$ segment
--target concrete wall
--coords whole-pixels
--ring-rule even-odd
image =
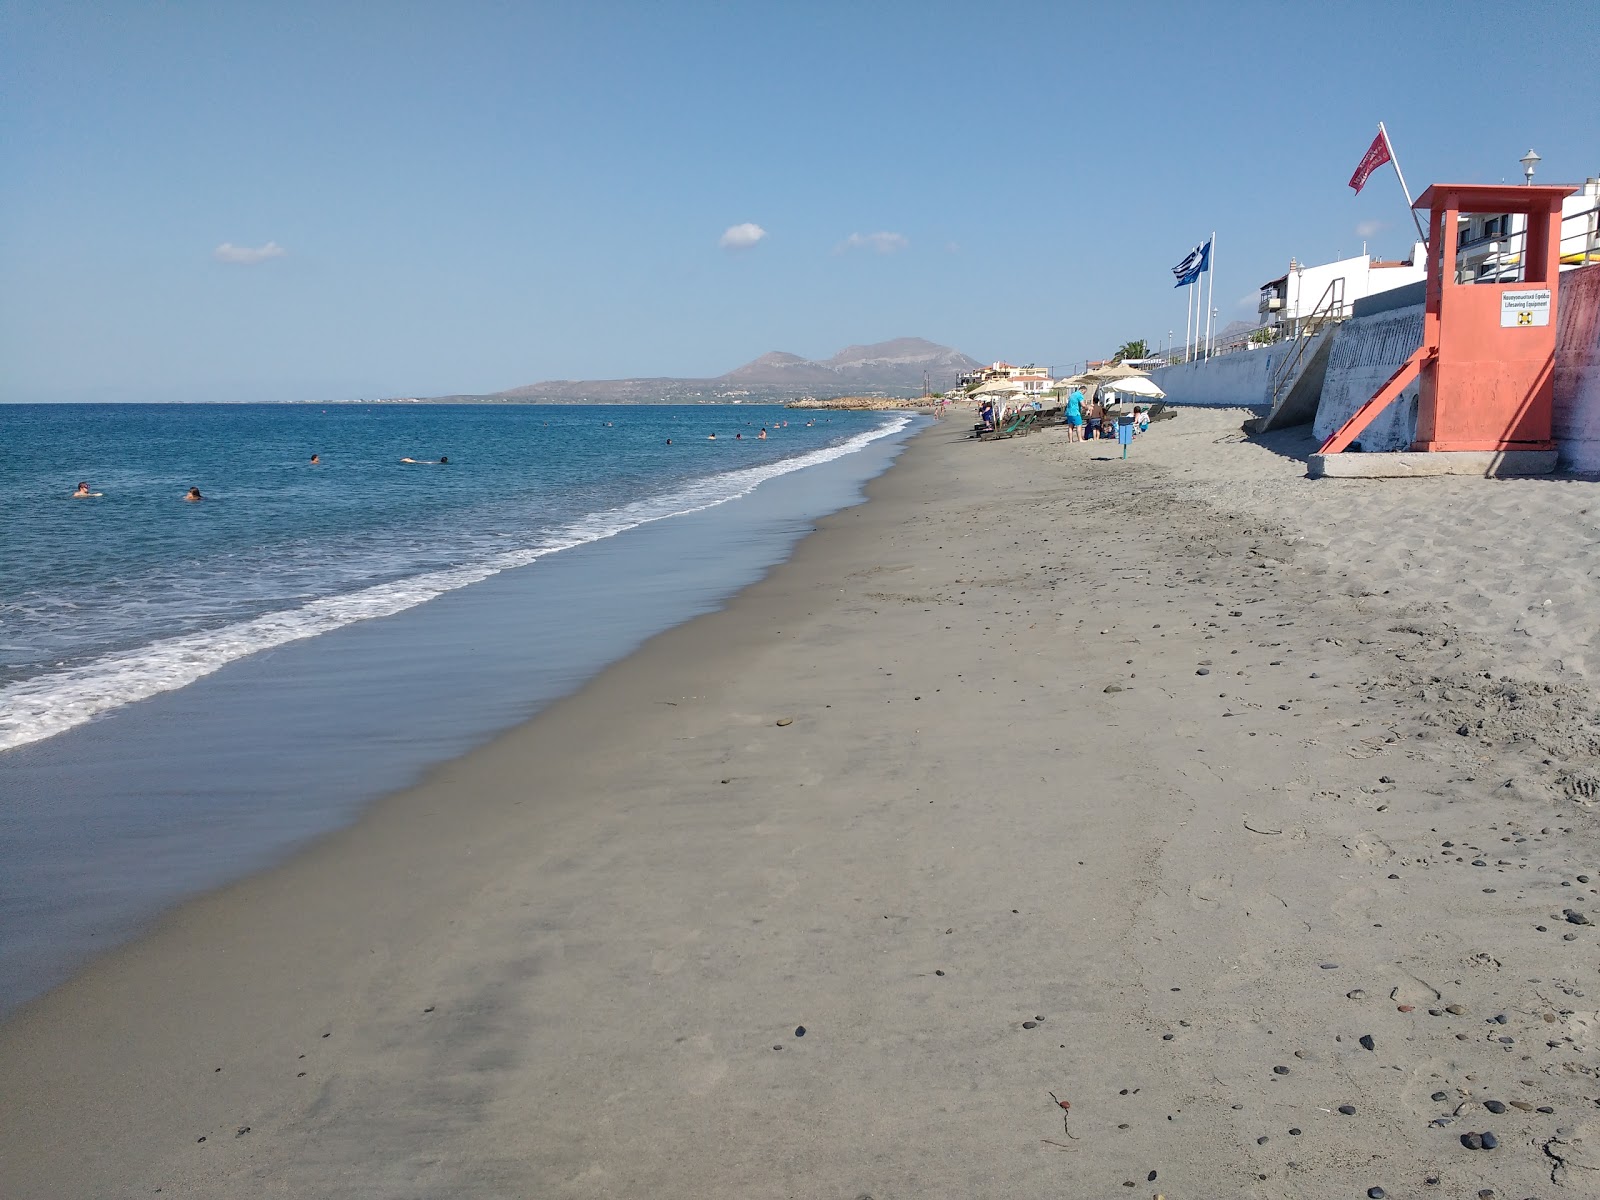
[[[1318,440],[1326,439],[1360,409],[1422,342],[1423,306],[1416,305],[1343,322],[1336,329],[1313,431]],[[1414,382],[1368,426],[1358,439],[1363,452],[1407,450],[1414,438],[1418,389]]]
[[[1564,470],[1600,473],[1600,264],[1561,273],[1554,387],[1553,430]],[[1416,305],[1347,320],[1327,335],[1333,338],[1313,427],[1316,438],[1324,440],[1364,404],[1422,342],[1423,305]],[[1294,350],[1293,342],[1217,357],[1206,363],[1181,364],[1151,372],[1173,403],[1218,406],[1257,406],[1269,403],[1273,367]],[[1367,427],[1358,440],[1364,452],[1407,450],[1414,438],[1418,387],[1414,382]]]
[[[1553,435],[1558,444],[1563,469],[1600,473],[1600,265],[1560,274],[1554,392]],[[1347,321],[1338,327],[1314,427],[1315,436],[1324,440],[1365,403],[1421,342],[1423,307],[1419,305]],[[1364,452],[1407,450],[1414,437],[1418,387],[1413,383],[1358,438]]]
[[[1556,363],[1554,373],[1554,429],[1564,469],[1586,472],[1600,472],[1600,264],[1562,273],[1560,277]]]
[[[1165,391],[1171,403],[1225,407],[1256,407],[1270,402],[1270,386],[1273,365],[1280,362],[1292,349],[1292,344],[1277,344],[1228,354],[1203,362],[1189,363],[1154,369],[1151,373],[1152,379]]]

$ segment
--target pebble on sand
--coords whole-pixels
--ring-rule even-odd
[[[1384,1188],[1380,1186],[1375,1186],[1368,1189],[1366,1194],[1370,1200],[1385,1200],[1387,1194]]]
[[[1354,1106],[1347,1104],[1339,1105],[1337,1111],[1345,1116],[1355,1116],[1356,1110]]]
[[[1372,1035],[1366,1033],[1358,1039],[1361,1046],[1369,1051],[1375,1051],[1375,1041]]]
[[[781,718],[776,721],[776,725],[781,727],[791,725],[793,722],[793,718],[785,717],[786,718]]]
[[[1272,1069],[1275,1074],[1280,1075],[1287,1075],[1290,1073],[1290,1069],[1286,1066],[1282,1065],[1275,1065]]]
[[[805,1036],[807,1032],[805,1025],[800,1025],[795,1028],[794,1035],[797,1039]]]

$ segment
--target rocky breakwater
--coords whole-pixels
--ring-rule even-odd
[[[785,406],[792,409],[873,411],[878,410],[930,410],[937,406],[937,401],[930,397],[900,398],[873,396],[850,396],[824,399],[804,398],[788,402]]]

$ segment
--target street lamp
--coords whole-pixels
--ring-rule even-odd
[[[1542,158],[1531,148],[1520,160],[1525,176],[1525,185],[1531,185],[1536,165]]]

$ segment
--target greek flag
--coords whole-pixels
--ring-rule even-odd
[[[1172,271],[1176,279],[1175,287],[1181,287],[1195,282],[1208,269],[1211,250],[1211,238],[1195,247]]]

